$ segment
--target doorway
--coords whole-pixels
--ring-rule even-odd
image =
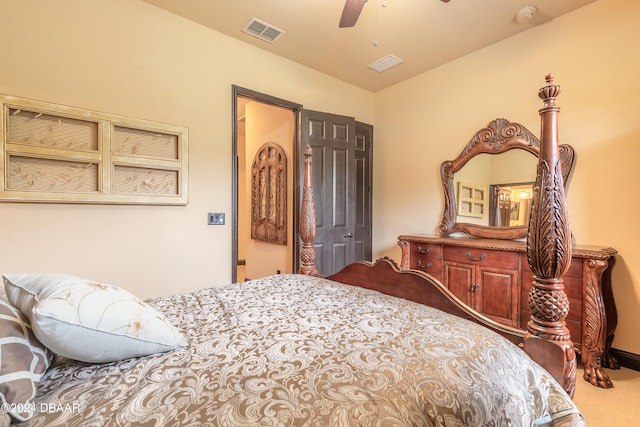
[[[313,181],[315,204],[321,220],[317,225],[316,244],[316,260],[321,274],[327,275],[337,271],[347,264],[359,260],[372,260],[372,148],[373,126],[357,122],[354,118],[302,109],[301,105],[233,85],[232,210],[232,283],[272,274],[296,272],[299,266],[299,246],[298,221],[301,197],[303,152],[308,143],[314,151],[313,166]],[[286,247],[256,241],[250,238],[251,186],[251,164],[256,146],[272,142],[283,146],[288,158],[287,211],[288,219]],[[254,120],[258,122],[259,126],[253,126]],[[261,130],[254,134],[255,127]]]
[[[232,169],[232,283],[279,273],[290,273],[294,271],[294,259],[297,221],[294,217],[295,183],[298,175],[296,168],[298,131],[297,126],[301,106],[293,103],[233,85],[233,126]],[[252,173],[251,169],[254,156],[265,143],[281,147],[287,159],[286,184],[282,186],[285,191],[285,220],[284,239],[278,239],[277,243],[251,238],[252,216]]]

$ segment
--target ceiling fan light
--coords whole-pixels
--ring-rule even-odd
[[[400,64],[404,62],[404,61],[397,57],[393,55],[388,55],[368,65],[368,68],[374,71],[381,73]]]

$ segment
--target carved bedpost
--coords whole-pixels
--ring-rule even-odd
[[[316,228],[316,218],[313,195],[312,180],[312,152],[311,148],[308,144],[304,153],[305,158],[304,165],[304,182],[300,216],[300,237],[302,241],[302,245],[300,251],[300,265],[298,273],[309,275],[319,275],[315,262],[316,254],[314,245]]]
[[[559,108],[554,102],[560,91],[560,86],[553,84],[553,75],[546,75],[547,85],[540,89],[539,96],[544,102],[544,106],[539,111],[541,118],[540,152],[536,182],[534,188],[528,232],[527,245],[528,262],[534,276],[532,289],[529,295],[529,303],[532,313],[524,340],[525,351],[551,372],[569,394],[573,397],[576,375],[576,355],[565,320],[569,310],[569,302],[564,290],[564,281],[562,277],[570,265],[572,244],[564,192],[564,188],[559,151],[557,119]]]

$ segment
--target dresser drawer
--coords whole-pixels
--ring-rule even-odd
[[[581,277],[567,276],[563,276],[565,294],[571,300],[577,300],[581,303],[583,296],[583,283]],[[521,279],[522,291],[525,299],[533,285],[533,274],[526,264],[523,268]],[[581,265],[581,260],[577,260],[577,264]],[[575,311],[572,306],[572,311]]]
[[[564,277],[572,277],[582,279],[583,273],[583,260],[579,258],[572,258],[571,264],[564,275]]]
[[[442,260],[425,260],[417,259],[415,265],[411,265],[410,268],[424,272],[429,274],[435,277],[440,281],[442,281]]]
[[[513,252],[476,248],[458,247],[446,246],[443,250],[443,260],[469,264],[505,268],[519,270],[519,253]]]
[[[582,280],[574,277],[564,277],[564,290],[569,302],[569,312],[566,319],[580,320],[582,316]],[[527,267],[527,270],[522,272],[521,285],[521,305],[523,309],[528,308],[528,296],[533,286],[533,275]]]
[[[436,244],[427,243],[411,242],[411,255],[416,256],[427,258],[434,259],[434,258],[441,259],[442,255],[442,245]]]
[[[410,261],[409,268],[419,270],[429,274],[441,281],[442,277],[442,245],[425,243],[411,242],[410,257]]]
[[[581,351],[582,339],[582,323],[580,318],[576,319],[568,317],[565,321],[566,325],[570,332],[571,339],[575,346],[578,351]],[[527,329],[527,325],[530,319],[531,315],[528,305],[522,307],[520,317],[520,324],[519,328],[526,331]]]

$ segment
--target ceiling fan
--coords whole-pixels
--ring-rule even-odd
[[[368,0],[346,0],[341,17],[339,24],[339,28],[353,27],[356,23],[362,10],[364,5]],[[440,0],[443,2],[447,3],[451,0]]]

